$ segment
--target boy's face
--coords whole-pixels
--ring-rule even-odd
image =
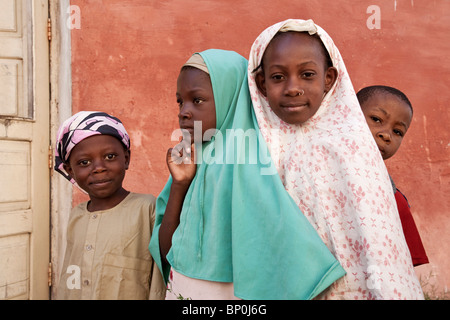
[[[76,145],[72,150],[69,159],[69,163],[64,165],[66,170],[82,189],[89,194],[91,201],[99,199],[106,200],[104,199],[114,198],[122,188],[122,183],[129,165],[130,157],[129,151],[126,151],[120,141],[114,137],[107,135],[94,135],[83,140]]]
[[[177,82],[177,91],[176,95],[179,106],[179,113],[178,115],[180,128],[189,131],[192,143],[194,140],[194,121],[201,121],[202,125],[202,137],[197,137],[196,141],[201,140],[203,137],[206,130],[216,128],[216,116],[214,96],[211,81],[208,74],[196,68],[185,68],[180,73]]]
[[[268,46],[263,57],[264,70],[256,75],[256,82],[261,93],[268,98],[269,105],[278,117],[289,124],[302,124],[312,117],[319,109],[325,93],[329,91],[337,78],[337,72],[334,67],[326,68],[322,45],[319,40],[305,33],[293,32],[287,32],[274,38]]]
[[[406,103],[394,95],[387,93],[376,93],[360,106],[365,116],[366,120],[379,149],[384,160],[388,159],[394,155],[400,146],[403,138],[409,128],[412,118],[412,111]]]

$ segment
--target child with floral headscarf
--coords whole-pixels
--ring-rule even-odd
[[[410,254],[404,238],[388,173],[365,121],[344,63],[337,48],[328,34],[311,20],[299,20],[289,19],[270,26],[257,37],[251,49],[249,61],[249,86],[258,124],[265,139],[284,186],[331,251],[348,273],[319,295],[318,299],[423,299],[423,294],[418,280],[414,272]]]

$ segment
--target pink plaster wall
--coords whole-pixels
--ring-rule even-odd
[[[401,0],[349,1],[235,0],[214,1],[164,0],[72,0],[70,4],[80,6],[81,28],[72,30],[72,54],[73,112],[96,109],[108,112],[122,119],[131,136],[132,146],[132,162],[126,178],[125,187],[134,191],[158,195],[169,175],[165,163],[165,152],[173,143],[170,139],[171,132],[178,127],[175,93],[179,68],[192,53],[210,48],[234,50],[247,57],[252,43],[260,32],[273,23],[290,18],[312,19],[329,33],[341,51],[356,91],[367,85],[382,84],[396,87],[406,93],[414,106],[414,119],[401,147],[395,157],[386,163],[397,185],[407,196],[431,263],[415,269],[424,278],[429,276],[443,290],[450,284],[448,251],[450,218],[450,172],[449,105],[450,65],[447,60],[450,49],[450,2],[445,0],[425,1]],[[368,29],[366,22],[373,12],[366,13],[370,4],[380,7],[380,29]],[[74,203],[85,200],[84,196],[75,191]]]

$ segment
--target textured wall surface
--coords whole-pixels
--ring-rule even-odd
[[[274,23],[290,18],[312,19],[328,32],[340,49],[356,91],[367,85],[382,84],[396,87],[404,92],[413,103],[414,119],[399,151],[386,164],[398,188],[407,196],[431,263],[415,269],[423,279],[438,285],[440,293],[450,284],[448,250],[450,219],[450,183],[449,104],[450,66],[446,61],[450,47],[449,35],[450,29],[450,2],[445,0],[425,1],[352,1],[344,4],[340,1],[232,0],[221,1],[151,0],[72,0],[71,4],[79,7],[79,25],[72,29],[72,50],[73,112],[96,109],[112,113],[123,121],[130,134],[132,142],[132,162],[126,178],[126,187],[134,191],[158,195],[168,176],[165,160],[166,149],[174,144],[170,138],[172,131],[178,127],[175,91],[179,68],[192,53],[211,48],[235,50],[247,58],[253,41],[262,30]],[[75,191],[74,203],[87,199]]]

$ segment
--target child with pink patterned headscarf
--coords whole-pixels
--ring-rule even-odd
[[[148,194],[139,194],[126,190],[122,184],[130,162],[130,139],[121,121],[117,118],[103,112],[89,111],[81,111],[65,121],[59,129],[56,143],[55,170],[89,195],[89,201],[80,204],[72,209],[67,226],[67,246],[59,284],[56,294],[56,299],[72,300],[163,299],[165,295],[165,287],[161,276],[148,249],[155,218],[155,196]]]
[[[341,55],[328,34],[311,20],[298,20],[291,19],[277,23],[263,31],[254,42],[249,57],[249,87],[258,124],[266,141],[284,186],[331,251],[348,273],[319,295],[317,299],[423,299],[423,294],[418,280],[414,272],[410,254],[404,238],[388,173],[360,108],[351,82]]]

